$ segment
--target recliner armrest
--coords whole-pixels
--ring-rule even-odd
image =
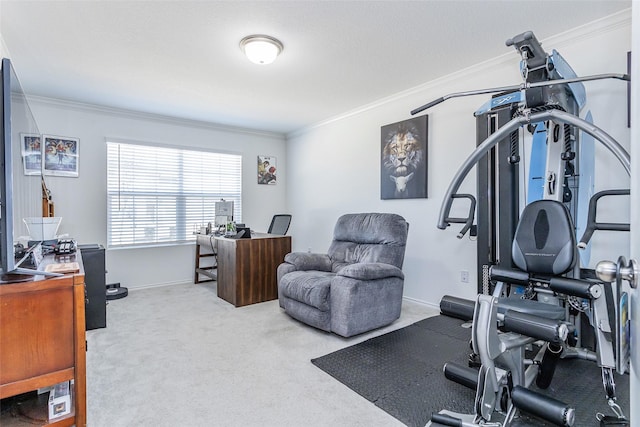
[[[285,255],[284,261],[295,266],[296,270],[301,271],[313,270],[324,271],[331,271],[332,264],[328,255],[324,254],[301,252],[293,252]]]
[[[345,266],[336,273],[339,276],[347,277],[360,280],[373,280],[391,277],[396,277],[404,279],[404,275],[401,269],[393,265],[382,263],[356,263]]]

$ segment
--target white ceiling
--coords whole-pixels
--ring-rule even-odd
[[[0,31],[25,91],[29,94],[281,133],[291,132],[422,84],[455,71],[509,52],[503,41],[526,30],[532,30],[540,40],[631,7],[631,0],[567,0],[347,1],[57,1],[0,0]],[[284,51],[272,66],[250,64],[238,47],[243,36],[257,33],[272,35],[284,43]]]

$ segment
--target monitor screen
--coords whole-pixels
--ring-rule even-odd
[[[218,216],[233,216],[234,206],[234,202],[232,201],[221,201],[215,203],[215,215]]]
[[[226,226],[228,222],[233,221],[234,203],[233,201],[220,201],[215,203],[215,226],[218,227],[222,226]]]

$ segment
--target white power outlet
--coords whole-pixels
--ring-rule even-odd
[[[461,270],[460,273],[460,281],[463,283],[469,283],[469,272],[465,270]]]

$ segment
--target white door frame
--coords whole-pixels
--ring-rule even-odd
[[[631,180],[630,213],[631,217],[630,248],[630,257],[640,261],[640,166],[640,116],[640,82],[638,74],[640,70],[640,2],[632,1],[632,79],[636,78],[632,85],[631,102],[631,109],[632,113],[631,122],[630,152],[631,158]],[[631,327],[632,333],[630,387],[630,402],[636,402],[636,404],[630,403],[630,413],[631,427],[640,427],[640,382],[640,288],[631,291]]]

